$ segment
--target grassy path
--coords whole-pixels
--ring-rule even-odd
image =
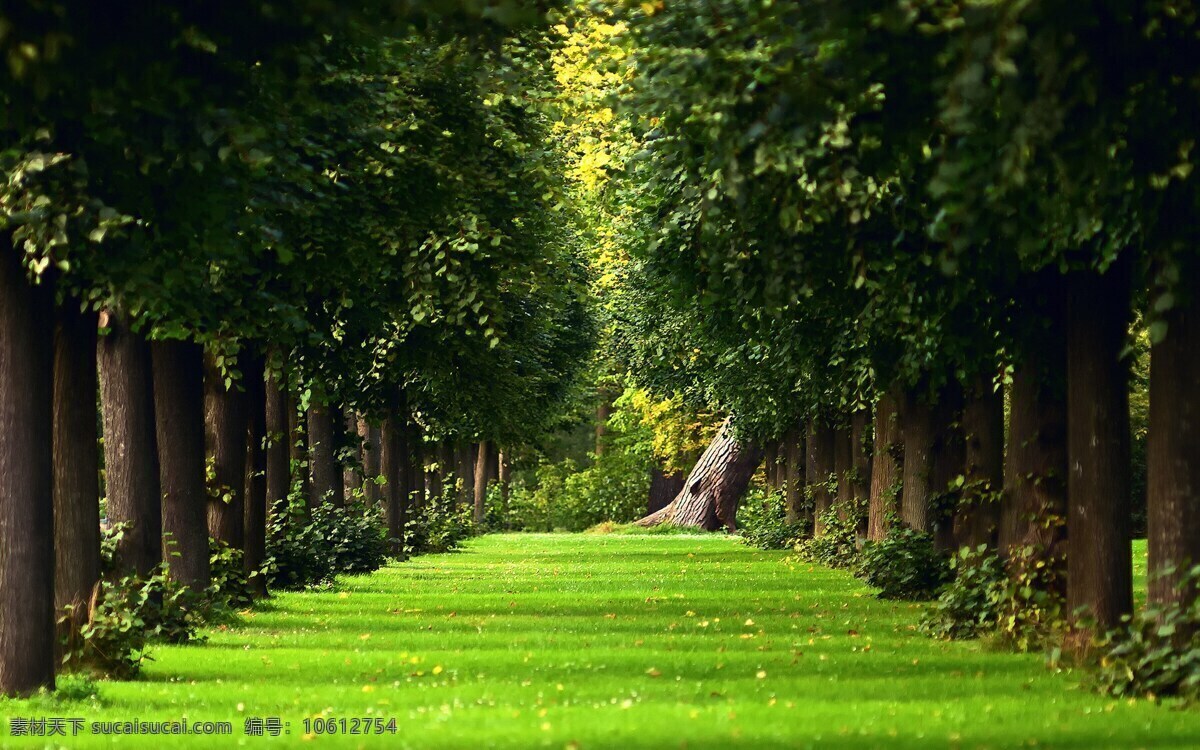
[[[912,605],[880,602],[847,574],[786,564],[782,553],[762,553],[721,537],[508,535],[480,538],[461,553],[427,557],[344,582],[338,591],[280,595],[233,630],[213,632],[205,646],[159,647],[139,682],[100,682],[97,699],[0,701],[0,716],[83,716],[88,720],[179,719],[232,722],[232,737],[170,738],[170,747],[266,746],[371,747],[871,747],[886,743],[914,747],[1200,747],[1200,713],[1106,699],[1077,686],[1077,676],[1046,671],[1040,657],[988,652],[976,644],[942,644],[925,639],[910,627],[918,615]],[[395,717],[396,735],[384,737],[304,736],[304,717]],[[63,746],[165,747],[162,737],[105,738],[81,736]],[[283,718],[291,732],[276,738],[244,735],[247,716]],[[0,746],[17,745],[6,724],[0,732]]]

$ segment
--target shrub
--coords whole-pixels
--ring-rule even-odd
[[[836,506],[823,513],[820,517],[823,532],[821,536],[802,540],[793,547],[802,560],[835,568],[852,568],[857,564],[859,553],[857,542],[857,521],[852,517],[840,518]]]
[[[884,539],[878,542],[868,542],[864,545],[856,574],[870,586],[879,589],[878,597],[882,599],[899,599],[921,601],[932,599],[949,580],[951,572],[945,555],[936,549],[932,535],[896,524],[888,532]]]
[[[87,671],[118,678],[131,678],[139,672],[150,642],[184,643],[195,640],[197,630],[203,624],[208,607],[205,595],[168,579],[165,566],[161,566],[146,580],[133,576],[101,580],[97,585],[86,613],[77,612],[74,606],[66,606],[58,622],[62,663],[65,671]]]
[[[218,540],[209,538],[211,584],[205,593],[213,607],[240,610],[253,605],[254,592],[244,568],[244,552]],[[251,576],[263,575],[261,571],[254,571]]]
[[[622,523],[636,520],[645,514],[649,494],[650,464],[648,459],[637,452],[614,450],[596,456],[593,465],[581,470],[571,458],[558,463],[546,463],[537,469],[535,487],[530,489],[518,484],[513,486],[510,499],[508,525],[522,531],[582,531],[604,521]]]
[[[1006,566],[1008,574],[1003,580],[996,605],[998,616],[995,634],[1000,641],[1020,651],[1035,650],[1059,641],[1066,626],[1065,573],[1065,561],[1035,544],[1013,549]]]
[[[364,573],[373,571],[385,564],[388,554],[388,541],[380,510],[357,503],[346,506],[321,505],[309,511],[303,497],[295,490],[287,501],[273,509],[267,531],[267,562],[264,566],[271,588],[296,589],[329,585],[339,573]]]
[[[763,549],[788,549],[810,532],[809,524],[805,521],[788,524],[785,498],[781,492],[765,492],[759,488],[749,492],[739,508],[737,516],[740,534],[744,543]]]
[[[474,534],[475,530],[472,518],[473,509],[464,505],[458,508],[452,490],[448,489],[440,498],[433,498],[416,511],[407,522],[405,538],[405,553],[410,556],[422,554],[447,552],[457,548],[460,543]]]
[[[1002,561],[996,553],[984,544],[975,549],[964,547],[950,561],[950,568],[956,574],[952,582],[943,589],[936,602],[926,611],[920,626],[922,631],[936,638],[949,640],[970,639],[995,629],[999,618],[997,606],[1002,600],[1007,574]]]
[[[1099,684],[1104,691],[1116,696],[1178,696],[1192,700],[1200,698],[1200,597],[1184,595],[1178,602],[1160,606],[1148,606],[1133,618],[1126,618],[1122,626],[1108,633],[1102,643],[1103,655],[1100,661]],[[1178,584],[1181,592],[1194,593],[1200,585],[1200,565],[1191,568]]]
[[[950,563],[957,575],[928,612],[920,627],[927,633],[938,638],[959,639],[990,635],[1003,644],[1020,651],[1036,650],[1059,640],[1066,626],[1061,560],[1046,553],[1042,547],[1031,545],[1013,549],[1006,564],[992,549],[982,546],[974,550],[963,548]]]

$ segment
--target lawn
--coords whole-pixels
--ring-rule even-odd
[[[914,631],[919,605],[880,602],[848,574],[788,562],[784,553],[761,552],[719,536],[501,535],[478,538],[459,553],[424,557],[344,582],[332,592],[280,594],[234,628],[212,631],[205,645],[158,648],[139,681],[99,683],[95,699],[0,701],[0,717],[85,717],[90,721],[162,718],[231,722],[234,734],[223,742],[213,737],[171,737],[169,746],[205,747],[298,744],[305,738],[318,747],[870,747],[885,744],[914,747],[1200,747],[1200,713],[1139,701],[1114,701],[1080,686],[1081,675],[1047,670],[1041,656],[992,652],[975,643],[936,643]],[[304,736],[305,717],[395,719],[395,736]],[[65,746],[160,747],[164,739],[81,736]],[[246,717],[281,717],[280,737],[244,735]],[[0,744],[18,743],[5,725]]]

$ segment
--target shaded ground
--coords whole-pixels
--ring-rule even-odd
[[[458,554],[425,557],[345,582],[336,591],[280,595],[237,628],[212,633],[204,646],[158,647],[141,681],[99,684],[98,700],[0,702],[0,717],[81,716],[91,720],[151,718],[232,722],[232,737],[171,737],[170,744],[203,747],[301,744],[306,716],[396,718],[396,735],[309,737],[313,747],[805,747],[870,747],[882,744],[915,747],[1200,747],[1200,713],[1139,702],[1114,701],[1079,687],[1080,675],[1047,671],[1041,657],[989,652],[977,643],[936,643],[914,631],[919,606],[881,602],[848,574],[786,563],[784,553],[759,552],[720,536],[504,535],[479,538]],[[245,718],[276,716],[286,724],[280,738],[244,736]],[[163,737],[103,738],[82,736],[62,744],[161,747]],[[16,744],[7,724],[0,729],[0,745]]]

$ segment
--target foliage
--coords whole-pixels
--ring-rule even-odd
[[[864,544],[856,573],[870,586],[879,590],[877,596],[883,599],[898,599],[922,601],[936,597],[952,575],[945,555],[936,549],[932,535],[899,525],[893,525],[883,540],[876,542],[869,541]]]
[[[409,556],[448,552],[457,549],[461,543],[476,533],[472,517],[474,509],[459,502],[453,489],[447,488],[441,496],[429,498],[411,515],[406,524],[405,543],[405,554]]]
[[[999,618],[997,606],[1000,602],[1007,575],[1002,559],[985,544],[975,549],[964,547],[951,559],[949,565],[955,577],[942,591],[935,602],[924,612],[920,628],[932,637],[949,640],[970,639],[995,629]]]
[[[63,669],[69,671],[88,671],[125,680],[138,674],[151,642],[184,643],[195,640],[197,630],[204,622],[209,609],[206,596],[170,579],[165,566],[161,566],[146,580],[131,575],[116,579],[103,578],[97,585],[86,611],[77,611],[74,605],[66,606],[58,622]]]
[[[355,503],[338,507],[325,503],[309,510],[299,488],[295,488],[289,499],[273,508],[267,530],[266,562],[264,566],[270,588],[299,589],[330,585],[338,574],[366,573],[373,571],[385,564],[388,554],[386,528],[382,521],[379,509]]]
[[[933,637],[948,639],[972,638],[985,635],[1008,647],[1021,651],[1029,651],[1059,643],[1066,627],[1062,562],[1046,555],[1039,546],[1028,545],[1012,549],[1006,562],[985,545],[975,549],[963,548],[950,562],[957,576],[945,589],[922,621],[921,628]]]
[[[520,484],[513,485],[510,501],[510,523],[513,529],[529,531],[582,531],[603,521],[624,522],[635,520],[645,514],[650,482],[650,464],[648,458],[636,452],[617,449],[606,451],[594,459],[592,465],[580,470],[571,458],[556,464],[543,464],[536,472],[536,484],[532,489]]]
[[[213,606],[235,611],[246,609],[252,605],[254,600],[254,591],[244,567],[244,552],[210,536],[209,541],[209,557],[210,584],[205,594]],[[249,576],[263,576],[263,571],[252,571]]]
[[[125,535],[129,531],[131,524],[127,522],[120,522],[111,524],[103,528],[101,534],[100,557],[100,571],[102,576],[108,576],[116,572],[116,555],[119,547]]]
[[[1098,681],[1104,691],[1119,697],[1136,696],[1160,697],[1179,696],[1193,700],[1200,698],[1200,597],[1194,596],[1200,581],[1200,566],[1193,566],[1177,583],[1176,596],[1167,604],[1151,604],[1132,618],[1127,617],[1120,627],[1106,634],[1101,644],[1102,654],[1099,665]]]
[[[747,493],[738,508],[737,523],[740,535],[746,544],[763,549],[787,549],[793,547],[798,541],[811,533],[810,525],[805,521],[788,523],[785,498],[781,492],[768,492],[755,487]]]
[[[853,569],[858,563],[860,552],[858,546],[857,521],[848,514],[846,519],[840,518],[840,508],[835,505],[819,516],[817,525],[823,529],[822,534],[802,540],[795,544],[794,549],[798,557],[804,561],[834,568]]]

